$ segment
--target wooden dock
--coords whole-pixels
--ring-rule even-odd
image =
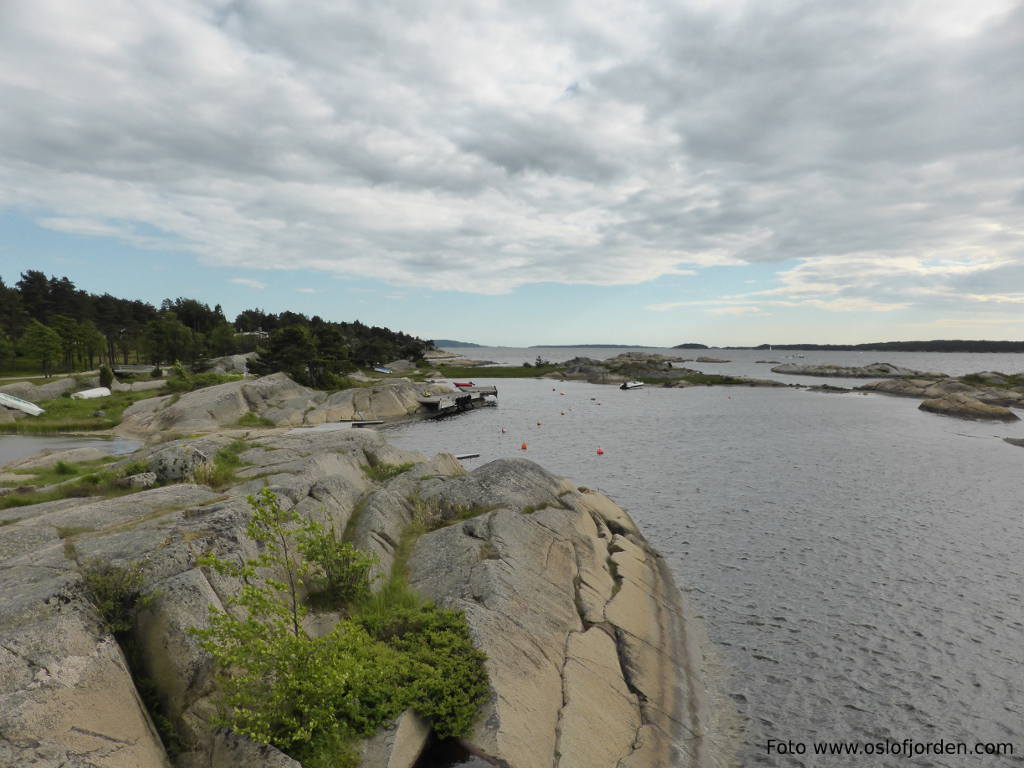
[[[427,395],[417,398],[419,403],[425,407],[432,418],[460,412],[485,405],[495,405],[497,400],[497,386],[479,387],[475,386],[461,388],[455,392],[436,395]]]

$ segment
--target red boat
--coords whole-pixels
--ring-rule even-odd
[[[469,382],[452,382],[454,386],[461,389],[462,388],[472,387],[476,385],[470,380]]]

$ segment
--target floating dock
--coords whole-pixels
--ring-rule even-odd
[[[460,412],[485,405],[495,405],[497,400],[497,386],[474,387],[463,387],[455,392],[436,395],[427,395],[417,398],[419,403],[427,409],[429,416],[434,417],[442,416]]]

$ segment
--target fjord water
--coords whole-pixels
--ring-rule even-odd
[[[619,390],[615,387],[533,380],[487,380],[482,373],[475,381],[498,385],[500,405],[441,420],[415,423],[385,430],[386,437],[400,446],[428,452],[481,453],[468,467],[501,457],[524,456],[578,483],[605,491],[634,516],[649,540],[663,553],[684,590],[701,611],[745,727],[741,765],[1024,765],[1024,542],[1021,481],[1024,450],[999,438],[1024,436],[1024,424],[987,424],[955,420],[918,411],[916,400],[864,394],[826,394],[793,389],[715,388]],[[1010,742],[1016,747],[1014,757],[826,758],[767,755],[768,738],[811,743],[824,740]],[[967,370],[1021,371],[1016,355],[927,355],[913,367],[956,373],[957,357],[972,358]]]

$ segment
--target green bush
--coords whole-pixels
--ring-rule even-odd
[[[145,567],[142,562],[134,562],[123,567],[115,565],[101,558],[93,558],[84,563],[81,570],[86,597],[99,613],[105,629],[113,634],[118,635],[128,632],[133,628],[137,612],[149,602],[150,597],[142,595]]]
[[[404,473],[413,467],[414,463],[406,463],[395,465],[382,462],[372,466],[367,465],[363,465],[362,468],[366,475],[376,482],[383,483],[398,475]]]
[[[112,387],[114,378],[111,368],[108,365],[104,364],[99,367],[99,386],[108,388]]]
[[[163,377],[163,373],[162,369],[158,364],[151,370],[150,377],[153,379],[158,379]]]
[[[342,542],[332,527],[325,527],[314,521],[305,521],[298,536],[300,551],[312,567],[312,573],[306,582],[315,596],[315,602],[319,605],[341,608],[366,598],[370,592],[370,571],[378,561],[376,555],[359,550],[350,543]]]
[[[218,722],[257,741],[281,747],[308,766],[355,766],[354,740],[369,735],[409,707],[431,720],[436,733],[442,736],[467,734],[488,691],[482,654],[473,648],[463,616],[419,602],[394,576],[379,596],[369,596],[365,573],[373,559],[338,544],[336,536],[316,524],[302,520],[294,509],[283,510],[274,494],[266,489],[248,499],[254,511],[246,534],[260,545],[261,554],[240,564],[211,557],[201,559],[201,564],[242,580],[242,588],[232,603],[244,619],[212,608],[207,628],[191,630],[216,662],[222,707]],[[300,586],[310,579],[327,579],[328,568],[334,568],[340,584],[351,586],[359,599],[350,608],[353,614],[321,638],[310,638],[301,627],[307,609],[299,600]],[[262,577],[269,569],[276,575],[272,578]]]

